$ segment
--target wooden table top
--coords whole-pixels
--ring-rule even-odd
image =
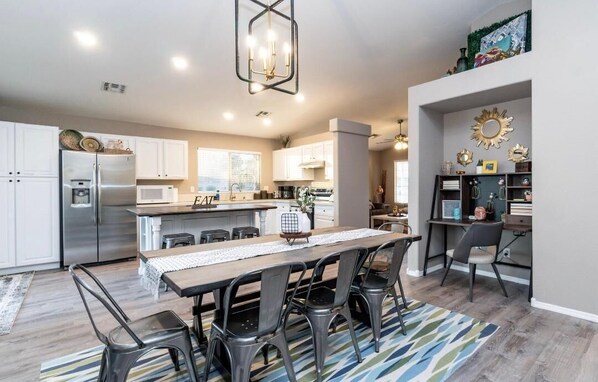
[[[365,247],[369,249],[374,249],[385,242],[396,239],[409,238],[416,242],[422,239],[420,235],[397,233],[390,233],[383,235],[379,235],[327,245],[304,248],[269,255],[259,256],[241,260],[216,264],[173,272],[169,272],[162,275],[162,279],[181,297],[189,297],[210,292],[217,289],[225,287],[236,277],[242,273],[252,269],[274,264],[295,261],[301,261],[307,264],[308,268],[315,266],[318,260],[330,253],[344,250],[354,247]],[[267,235],[261,237],[246,239],[239,241],[230,241],[143,252],[140,256],[142,261],[157,257],[178,255],[222,248],[241,247],[252,244],[281,240],[278,235]],[[332,227],[312,230],[314,235],[337,232],[345,230],[356,229],[352,227]]]
[[[212,208],[203,208],[195,209],[191,208],[191,205],[187,206],[174,206],[152,207],[140,207],[128,209],[127,211],[141,217],[142,216],[151,217],[156,216],[190,214],[203,214],[224,212],[249,211],[258,211],[272,209],[276,209],[276,206],[270,205],[251,204],[247,203],[248,204],[220,204]]]
[[[454,219],[446,219],[437,218],[428,220],[428,223],[433,224],[445,225],[454,226],[468,226],[475,222],[482,223],[494,223],[494,222],[463,219],[456,220]],[[532,226],[528,225],[504,224],[503,227],[504,230],[519,232],[532,232]]]

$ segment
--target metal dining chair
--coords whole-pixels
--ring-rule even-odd
[[[301,272],[298,280],[289,297],[293,298],[306,270],[306,265],[302,262],[289,262],[248,271],[237,277],[229,284],[224,295],[222,310],[216,312],[214,321],[212,322],[203,381],[207,381],[217,342],[222,343],[229,357],[231,366],[231,377],[233,382],[244,382],[249,381],[252,362],[259,350],[270,345],[274,346],[281,352],[288,378],[291,382],[296,380],[283,325],[283,320],[290,305],[285,303],[287,299],[287,291],[291,272]],[[260,281],[260,296],[258,302],[233,305],[240,286]]]
[[[477,264],[491,264],[505,297],[509,297],[495,263],[498,249],[501,239],[503,228],[503,222],[497,222],[495,223],[473,223],[458,243],[454,249],[447,250],[446,254],[448,258],[448,262],[446,270],[440,285],[443,286],[454,259],[455,260],[469,265],[469,301],[473,303],[473,288]]]
[[[318,261],[314,269],[306,292],[298,294],[291,302],[291,307],[287,314],[286,323],[289,313],[301,314],[305,316],[310,326],[312,334],[316,364],[317,381],[321,381],[323,368],[326,357],[329,327],[334,319],[340,315],[346,320],[358,361],[362,363],[362,358],[353,326],[348,300],[351,284],[359,268],[360,261],[367,256],[367,249],[359,247],[329,254]],[[336,286],[332,288],[319,281],[324,267],[337,263]]]
[[[69,272],[74,280],[97,337],[105,346],[102,357],[98,381],[125,381],[130,370],[141,356],[154,349],[168,349],[176,371],[179,371],[178,351],[183,354],[191,381],[198,381],[196,363],[190,338],[188,326],[173,311],[164,311],[150,316],[135,320],[131,320],[119,306],[99,280],[87,269],[83,265],[73,264],[69,267]],[[102,304],[116,320],[120,324],[106,335],[100,331],[90,310],[85,291],[92,296]],[[100,293],[95,290],[79,276],[77,271],[88,276],[102,292]]]
[[[375,351],[379,353],[382,321],[383,302],[388,295],[393,297],[403,334],[406,335],[406,331],[402,316],[397,294],[395,290],[394,284],[398,282],[400,286],[400,277],[399,273],[403,260],[405,254],[412,243],[412,238],[406,238],[389,241],[379,246],[377,250],[372,253],[364,266],[366,269],[365,273],[358,274],[351,288],[351,293],[362,298],[366,302],[375,343]],[[389,248],[392,248],[392,255],[389,262],[389,267],[388,271],[383,273],[373,271],[373,265],[381,256],[385,256],[384,251]]]

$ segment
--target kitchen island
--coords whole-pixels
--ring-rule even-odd
[[[277,206],[248,203],[244,204],[218,204],[211,208],[204,208],[194,209],[190,206],[137,207],[127,210],[137,216],[138,251],[144,251],[161,249],[162,243],[162,235],[176,233],[189,233],[194,235],[198,244],[201,231],[213,229],[224,229],[230,231],[235,227],[248,226],[258,226],[256,212],[259,216],[259,226],[261,234],[266,231],[266,218],[267,210],[276,209]]]

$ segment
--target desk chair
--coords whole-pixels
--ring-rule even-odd
[[[305,272],[307,266],[301,262],[288,262],[249,271],[237,277],[230,283],[225,292],[222,311],[218,311],[212,324],[204,372],[204,381],[207,381],[216,346],[217,340],[222,343],[230,359],[232,382],[249,382],[252,362],[259,350],[270,345],[276,346],[281,354],[285,365],[288,380],[296,381],[293,365],[290,356],[284,329],[283,321],[290,304],[285,304],[291,271],[302,271],[290,296],[292,300]],[[260,297],[258,302],[254,304],[247,303],[233,306],[239,286],[260,281]]]
[[[360,263],[367,255],[367,248],[354,248],[339,252],[331,253],[320,259],[314,268],[310,282],[306,292],[299,294],[291,300],[291,308],[288,312],[305,315],[311,329],[314,348],[317,381],[321,381],[327,350],[328,334],[331,323],[339,314],[346,320],[356,354],[358,362],[362,362],[362,357],[355,334],[348,302],[351,284],[359,268]],[[338,263],[335,289],[322,285],[316,285],[323,268],[334,263]]]
[[[371,254],[365,265],[366,272],[357,276],[351,287],[351,293],[360,297],[364,300],[367,306],[375,344],[375,351],[379,353],[382,321],[383,303],[386,297],[390,295],[393,297],[401,326],[403,335],[406,335],[406,331],[394,284],[398,282],[401,265],[405,254],[412,243],[412,239],[408,238],[389,241],[379,246],[377,250]],[[390,266],[388,272],[382,273],[377,273],[372,270],[372,266],[379,257],[384,256],[384,251],[389,248],[392,248],[392,255],[389,262]]]
[[[491,264],[497,278],[505,296],[508,297],[506,290],[495,263],[503,229],[503,222],[497,222],[495,223],[473,223],[454,249],[447,250],[446,254],[449,259],[444,276],[440,285],[443,286],[445,280],[452,264],[454,260],[469,265],[469,301],[473,303],[473,285],[475,281],[475,276],[477,264]]]
[[[105,346],[102,357],[98,381],[118,382],[125,381],[130,370],[141,356],[154,349],[168,349],[176,371],[179,370],[178,351],[183,354],[191,381],[198,382],[196,364],[188,327],[173,311],[163,311],[150,316],[135,320],[130,320],[101,283],[92,273],[83,266],[73,263],[69,268],[69,272],[74,280],[97,337]],[[87,294],[91,295],[103,305],[120,324],[106,335],[99,330],[90,309],[86,298]],[[101,291],[101,294],[85,282],[77,273],[88,276]]]

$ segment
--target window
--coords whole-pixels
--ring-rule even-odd
[[[238,184],[241,191],[245,192],[260,191],[261,159],[261,154],[252,152],[242,152],[212,149],[198,148],[198,191],[230,191],[230,185],[234,183]]]
[[[394,196],[395,203],[408,203],[408,161],[395,161],[395,198]]]

